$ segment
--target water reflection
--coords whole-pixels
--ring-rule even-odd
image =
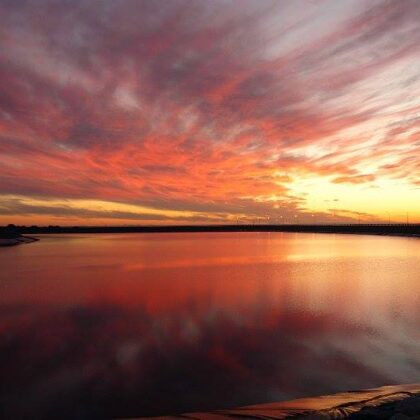
[[[417,270],[420,259],[420,242],[411,239],[352,236],[275,234],[116,235],[45,237],[38,243],[0,251],[1,276],[0,311],[0,406],[7,417],[82,418],[124,417],[222,408],[394,383],[417,381],[420,373],[419,338],[420,288]]]

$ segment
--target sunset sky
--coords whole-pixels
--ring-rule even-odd
[[[294,1],[242,0],[100,0],[0,0],[0,224],[115,225],[266,222],[270,223],[372,221],[420,222],[420,0],[298,0]]]

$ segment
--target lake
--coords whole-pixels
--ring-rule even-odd
[[[40,242],[0,249],[0,417],[82,419],[155,415],[232,407],[392,384],[418,382],[420,373],[420,239],[371,236],[277,233],[172,233],[158,234],[39,235]]]

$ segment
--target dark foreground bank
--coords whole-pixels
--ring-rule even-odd
[[[359,420],[366,419],[377,420],[388,419],[395,420],[420,419],[420,384],[411,384],[409,385],[387,386],[373,389],[341,393],[325,396],[300,399],[290,401],[255,405],[226,410],[217,410],[204,413],[189,413],[180,415],[157,417],[161,419],[181,419],[217,420],[227,418],[258,419],[308,419],[318,420],[325,419],[344,419]]]
[[[314,225],[283,224],[279,225],[269,224],[236,224],[232,225],[189,225],[167,226],[55,226],[26,226],[0,227],[0,233],[12,229],[14,233],[21,235],[28,234],[44,234],[57,233],[61,234],[70,233],[168,233],[205,232],[287,232],[320,233],[357,234],[392,235],[420,237],[420,224],[348,224]]]
[[[4,231],[0,231],[0,247],[13,246],[25,243],[29,243],[39,240],[36,238],[30,237],[21,235],[21,234],[16,233],[12,233]]]

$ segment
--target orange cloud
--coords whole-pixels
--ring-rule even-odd
[[[321,6],[313,3],[283,5],[277,2],[213,3],[209,5],[174,2],[170,4],[144,1],[141,8],[130,2],[76,2],[71,6],[58,2],[39,2],[37,6],[7,2],[0,5],[0,202],[0,221],[11,221],[13,215],[25,219],[57,217],[64,223],[73,223],[75,216],[86,223],[102,220],[133,222],[147,219],[121,210],[105,214],[96,208],[73,209],[71,216],[62,205],[52,209],[47,200],[94,200],[171,211],[185,211],[185,217],[162,216],[156,223],[205,220],[222,222],[240,217],[281,216],[312,220],[307,215],[316,210],[306,197],[310,191],[295,191],[294,184],[308,178],[330,180],[332,192],[340,183],[360,188],[367,182],[380,189],[392,179],[394,196],[418,195],[419,171],[418,97],[412,94],[420,88],[418,74],[420,8],[416,1],[393,2],[379,2],[366,10],[360,5],[350,10],[342,4],[325,15]],[[420,220],[420,211],[414,198],[409,210]],[[10,196],[27,199],[13,207]],[[362,202],[350,211],[363,212],[367,210]],[[374,216],[383,218],[379,203]],[[190,218],[190,212],[200,212],[200,216]],[[318,191],[322,199],[328,188]],[[330,221],[327,208],[322,217]],[[390,191],[383,190],[384,201]]]

